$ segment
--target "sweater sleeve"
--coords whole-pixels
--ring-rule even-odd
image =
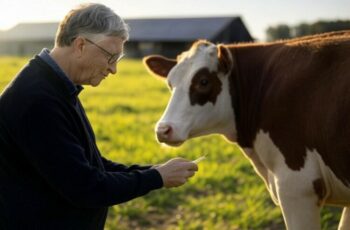
[[[161,188],[163,183],[160,175],[156,169],[135,170],[109,171],[105,172],[91,165],[87,159],[85,150],[82,146],[79,139],[72,129],[73,122],[66,118],[72,115],[67,113],[62,105],[58,102],[46,99],[32,104],[26,111],[19,122],[19,127],[17,139],[19,145],[29,162],[36,170],[39,174],[55,191],[75,205],[79,207],[105,207],[128,201],[136,197],[144,195],[150,191],[156,189]]]
[[[151,165],[136,165],[138,164],[128,166],[118,163],[111,161],[101,156],[102,161],[106,170],[106,171],[113,172],[131,172],[135,170],[142,170],[149,169],[153,166]]]

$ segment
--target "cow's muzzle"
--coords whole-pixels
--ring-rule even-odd
[[[172,125],[167,123],[158,123],[158,125],[156,127],[156,135],[158,142],[167,144],[168,145],[173,146],[177,146],[181,145],[184,141],[177,138],[176,137],[174,134],[174,129]]]

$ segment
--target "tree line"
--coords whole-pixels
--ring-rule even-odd
[[[266,33],[268,41],[272,41],[280,39],[286,39],[296,37],[321,33],[335,31],[350,29],[350,20],[325,21],[321,20],[311,24],[305,23],[301,23],[295,26],[290,26],[286,24],[280,24],[276,26],[271,26],[267,28]]]

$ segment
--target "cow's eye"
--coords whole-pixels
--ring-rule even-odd
[[[209,85],[207,84],[209,83],[208,79],[201,79],[200,81],[200,85],[203,86]]]

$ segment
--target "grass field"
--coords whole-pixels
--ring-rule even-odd
[[[185,185],[179,188],[154,191],[145,196],[117,206],[110,208],[106,229],[114,230],[141,229],[177,229],[181,230],[202,229],[263,229],[267,230],[278,229],[285,229],[281,213],[278,207],[273,204],[262,181],[255,173],[252,167],[240,152],[236,145],[230,144],[221,137],[216,135],[194,139],[187,142],[180,148],[168,148],[160,146],[156,141],[154,135],[154,125],[161,115],[166,105],[170,95],[166,86],[159,80],[149,76],[139,60],[126,60],[119,63],[117,76],[110,76],[97,88],[86,87],[80,96],[96,134],[99,147],[103,155],[112,160],[127,164],[136,163],[140,164],[161,163],[173,157],[178,156],[190,159],[194,159],[204,154],[208,154],[206,160],[201,162],[199,172]],[[22,67],[28,59],[1,57],[0,62],[0,92]],[[340,208],[325,208],[322,212],[322,228],[329,230],[335,229],[340,216]]]

